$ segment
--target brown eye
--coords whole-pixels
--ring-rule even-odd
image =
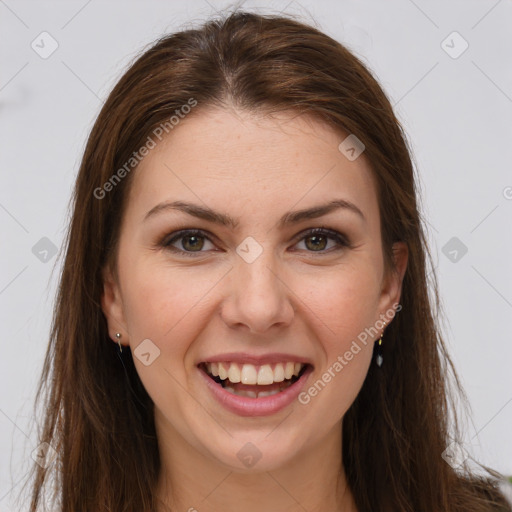
[[[196,235],[187,235],[182,237],[181,236],[182,242],[182,246],[184,250],[190,251],[194,251],[201,250],[204,245],[204,237]]]
[[[344,235],[336,231],[324,228],[315,228],[304,233],[298,244],[303,243],[307,252],[315,252],[321,254],[325,254],[345,248],[350,248],[350,242]]]
[[[306,247],[311,250],[313,251],[322,250],[327,246],[327,237],[326,237],[322,235],[312,235],[305,238],[306,242]]]
[[[173,234],[172,238],[164,240],[161,244],[163,247],[172,252],[187,256],[192,256],[196,253],[203,253],[215,247],[208,237],[202,231],[194,230],[184,230]],[[204,246],[210,243],[211,247]]]

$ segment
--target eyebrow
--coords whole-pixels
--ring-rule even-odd
[[[206,207],[183,201],[168,201],[157,205],[147,212],[144,218],[145,221],[154,216],[163,212],[172,211],[180,211],[192,216],[217,224],[233,228],[234,229],[239,225],[239,220],[228,215],[218,212]],[[316,206],[306,209],[289,212],[282,216],[278,224],[280,228],[299,223],[305,220],[314,219],[321,217],[339,209],[344,209],[353,212],[366,221],[365,217],[361,210],[353,203],[344,199],[335,199],[325,204]]]

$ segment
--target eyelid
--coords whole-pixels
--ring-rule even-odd
[[[339,243],[348,247],[352,247],[349,238],[343,233],[339,231],[330,228],[324,227],[315,227],[306,229],[299,233],[294,237],[294,240],[299,241],[308,236],[311,236],[317,234],[324,235],[328,237],[338,241]]]
[[[166,235],[165,235],[161,241],[158,245],[166,249],[173,251],[174,249],[178,252],[182,254],[194,254],[194,251],[185,251],[174,248],[171,244],[178,240],[187,236],[200,236],[208,240],[212,243],[218,244],[217,239],[213,234],[203,229],[195,228],[183,228]],[[199,254],[208,251],[195,251]]]

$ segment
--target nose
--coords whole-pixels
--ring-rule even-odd
[[[265,334],[272,328],[276,329],[290,325],[294,316],[293,299],[293,294],[281,267],[270,250],[266,249],[255,261],[250,263],[241,258],[237,257],[234,270],[229,273],[224,302],[221,309],[221,315],[223,320],[229,327],[238,329],[244,328],[252,333]]]

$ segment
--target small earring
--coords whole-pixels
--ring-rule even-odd
[[[378,341],[376,349],[376,362],[377,366],[381,367],[383,362],[382,347],[382,343],[384,331],[386,324],[387,323],[383,322],[384,324],[383,331],[382,331],[380,339]]]
[[[120,352],[122,352],[122,348],[120,340],[121,339],[121,335],[120,333],[116,333],[116,335],[114,336],[116,336],[119,347]]]

